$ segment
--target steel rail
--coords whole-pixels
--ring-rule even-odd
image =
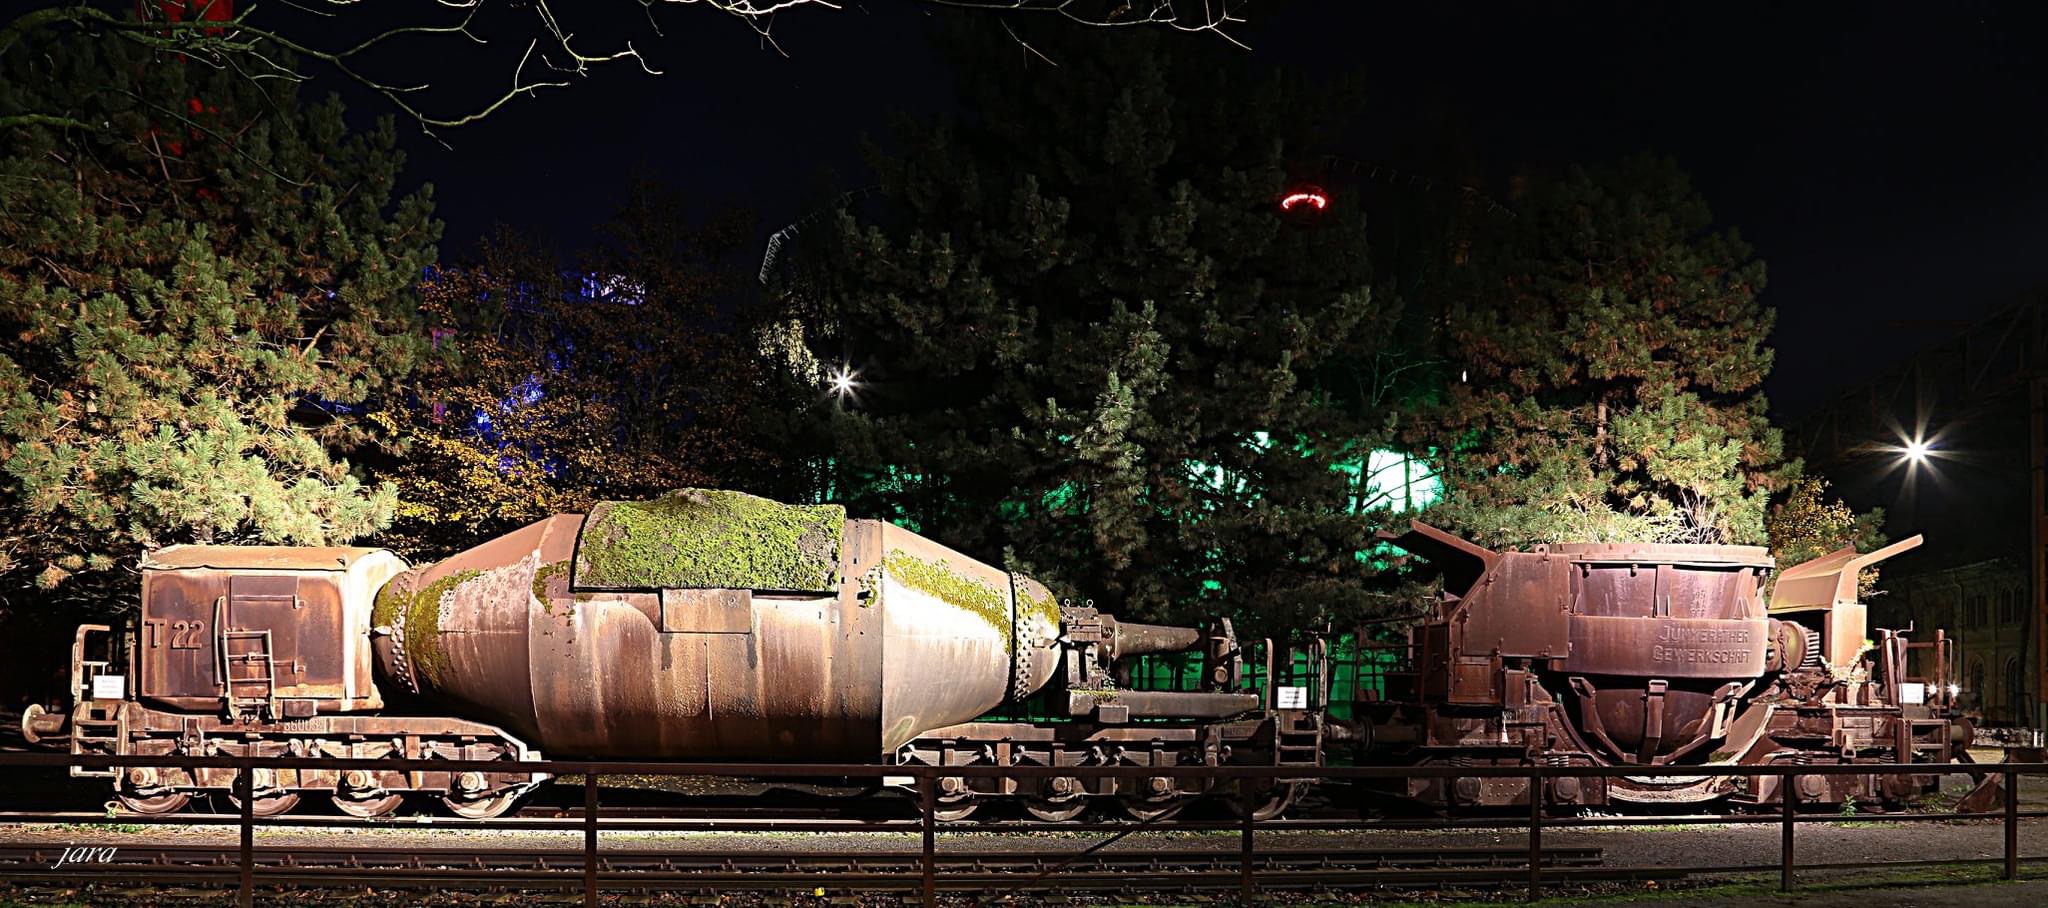
[[[445,863],[531,865],[573,860],[580,870],[583,858],[581,850],[500,848],[263,846],[252,852],[259,866],[324,867],[417,866]],[[645,863],[670,868],[715,867],[889,866],[916,867],[922,860],[922,853],[886,851],[762,851],[621,849],[599,851],[603,866],[612,869]],[[1277,867],[1312,863],[1328,866],[1357,866],[1511,864],[1521,867],[1528,853],[1517,847],[1453,846],[1439,847],[1268,849],[1257,855],[1259,864]],[[238,849],[184,844],[121,846],[116,862],[92,864],[98,867],[229,865],[239,859]],[[1239,859],[1234,849],[1130,850],[1097,851],[1081,863],[1091,865],[1143,864],[1175,868]],[[976,867],[1039,866],[1072,858],[1064,851],[970,851],[939,851],[940,864]],[[48,843],[0,843],[0,869],[21,863],[40,864],[55,860],[71,846]],[[1592,864],[1602,859],[1603,849],[1589,846],[1569,846],[1544,850],[1544,864]]]
[[[564,851],[533,853],[488,849],[264,849],[256,852],[267,885],[365,885],[396,888],[566,889],[581,886],[583,855]],[[658,851],[603,854],[599,878],[610,888],[650,891],[689,890],[712,891],[836,888],[907,889],[924,884],[920,853],[771,852],[740,854]],[[1061,852],[944,852],[939,857],[947,875],[936,884],[947,891],[1069,889],[1143,891],[1222,889],[1239,884],[1238,853],[1225,850],[1155,852],[1103,852],[1049,880],[1031,877],[1033,872],[1072,856]],[[1258,870],[1264,887],[1287,889],[1493,881],[1520,878],[1527,853],[1517,848],[1458,847],[1357,850],[1288,848],[1259,856]],[[65,848],[51,845],[0,845],[0,881],[20,878],[108,883],[136,881],[225,886],[240,869],[236,850],[183,845],[153,846],[122,852],[117,863],[72,864],[69,875],[42,867]],[[1600,860],[1600,848],[1573,847],[1543,853],[1546,872],[1559,879],[1588,879]]]
[[[950,777],[1035,779],[1066,776],[1087,779],[1163,777],[1202,780],[1201,797],[1234,785],[1241,799],[1249,796],[1254,780],[1444,778],[1519,779],[1530,793],[1544,791],[1547,779],[1649,777],[1670,780],[1741,777],[1776,778],[1785,796],[1775,804],[1782,833],[1779,864],[1781,888],[1791,891],[1797,870],[1821,867],[1796,863],[1794,830],[1814,822],[1871,821],[1871,817],[1800,815],[1799,780],[1806,775],[1996,775],[2005,782],[2004,810],[1996,815],[2004,831],[2003,878],[2015,879],[2021,864],[2035,858],[2019,855],[2017,783],[2020,776],[2048,774],[2048,763],[1965,764],[1879,763],[1676,766],[1276,766],[998,766],[617,763],[586,761],[484,761],[120,755],[0,754],[0,766],[80,766],[104,769],[139,765],[231,769],[240,802],[239,900],[250,905],[257,876],[252,844],[255,827],[285,824],[254,817],[249,788],[254,769],[374,769],[416,771],[480,771],[582,776],[585,808],[580,822],[485,821],[463,824],[441,821],[438,826],[475,828],[581,828],[584,832],[584,904],[594,906],[605,882],[598,869],[600,828],[646,830],[678,825],[672,820],[645,822],[601,817],[598,778],[602,775],[725,776],[743,778],[900,778],[915,783],[920,807],[916,827],[922,838],[919,880],[926,904],[934,904],[941,881],[934,837],[939,828],[987,830],[987,826],[940,824],[934,794],[940,780]],[[1439,828],[1526,828],[1531,859],[1515,873],[1535,899],[1545,880],[1571,879],[1570,868],[1544,869],[1540,832],[1544,825],[1625,826],[1673,820],[1596,817],[1546,819],[1537,798],[1524,819],[1454,817],[1432,824]],[[1243,898],[1250,899],[1263,875],[1256,873],[1254,827],[1287,828],[1252,820],[1248,812],[1242,821],[1236,878]],[[1683,818],[1679,825],[1770,822],[1768,815]],[[1643,872],[1683,875],[1713,868],[1664,867]],[[1901,862],[1869,861],[1858,867],[1913,866]],[[1349,825],[1355,828],[1396,828],[1367,821]],[[1927,818],[1979,819],[1985,815],[1950,815]],[[1882,815],[1883,820],[1896,821],[1912,815]],[[774,828],[795,828],[793,824],[768,824]],[[1172,875],[1185,882],[1191,873]]]

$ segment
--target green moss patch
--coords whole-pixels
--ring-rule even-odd
[[[426,685],[439,685],[445,676],[447,660],[439,645],[439,607],[442,596],[460,584],[481,574],[478,570],[455,572],[417,591],[402,590],[397,582],[386,584],[375,600],[372,619],[375,626],[396,625],[398,616],[403,615],[403,633],[399,641],[417,679]]]
[[[905,586],[923,593],[980,618],[996,630],[1007,652],[1012,648],[1010,610],[1003,593],[986,583],[963,575],[951,569],[945,561],[929,562],[895,548],[883,559],[883,566],[889,575]]]
[[[1056,633],[1061,626],[1061,613],[1057,599],[1048,592],[1041,596],[1033,592],[1033,588],[1043,592],[1043,587],[1018,583],[1016,587],[1018,599],[1018,610],[1020,618],[1026,616],[1037,616],[1043,618],[1049,627]]]
[[[845,511],[837,505],[805,506],[789,505],[737,492],[718,490],[682,490],[649,502],[602,502],[590,511],[579,545],[574,582],[579,589],[723,588],[831,592],[837,590]]]
[[[540,603],[545,614],[552,614],[552,601],[547,589],[554,578],[565,576],[570,566],[569,562],[563,561],[544,565],[536,571],[531,584],[533,597]]]

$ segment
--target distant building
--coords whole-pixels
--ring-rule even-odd
[[[1872,605],[1874,626],[1902,629],[1912,626],[1915,643],[1931,640],[1937,628],[1956,641],[1957,664],[1949,670],[1963,690],[1960,702],[1992,724],[2027,724],[2034,711],[2035,687],[2032,681],[2028,576],[2025,567],[2012,561],[1995,559],[1917,572],[1895,571],[1888,566],[1882,573],[1882,593]],[[1924,662],[1914,668],[1919,673],[1931,669]]]
[[[1967,702],[1993,724],[2048,726],[2040,698],[2044,676],[2041,616],[2048,596],[2043,469],[2048,430],[2048,299],[2025,300],[1919,352],[1906,361],[1787,427],[1787,447],[1833,483],[1834,491],[1859,510],[1883,506],[1891,538],[1925,533],[1926,545],[1882,564],[1878,595],[1871,601],[1873,626],[1913,629],[1915,642],[1931,640],[1937,628],[1956,639],[1958,665],[1951,671]],[[1925,462],[1910,457],[1905,449],[1915,440],[1930,446]]]

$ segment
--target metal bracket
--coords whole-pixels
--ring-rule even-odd
[[[1639,757],[1640,762],[1650,763],[1662,744],[1665,731],[1665,695],[1668,689],[1668,680],[1653,679],[1648,682],[1645,694],[1645,725]]]

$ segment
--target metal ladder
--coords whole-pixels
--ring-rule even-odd
[[[77,704],[71,719],[70,750],[73,754],[109,754],[121,752],[121,701],[108,703],[93,697],[92,681],[112,667],[112,661],[87,659],[88,642],[95,634],[112,636],[109,625],[83,625],[76,630],[72,647],[71,692]],[[114,767],[88,769],[73,765],[69,770],[72,777],[118,777],[122,771]]]
[[[1289,710],[1280,712],[1275,725],[1275,765],[1320,765],[1322,724],[1314,713],[1306,711],[1299,712]]]
[[[275,691],[275,671],[270,630],[230,629],[222,632],[220,640],[223,669],[223,693],[231,715],[260,710],[266,716],[276,716]],[[236,652],[235,641],[253,642],[255,648]]]

